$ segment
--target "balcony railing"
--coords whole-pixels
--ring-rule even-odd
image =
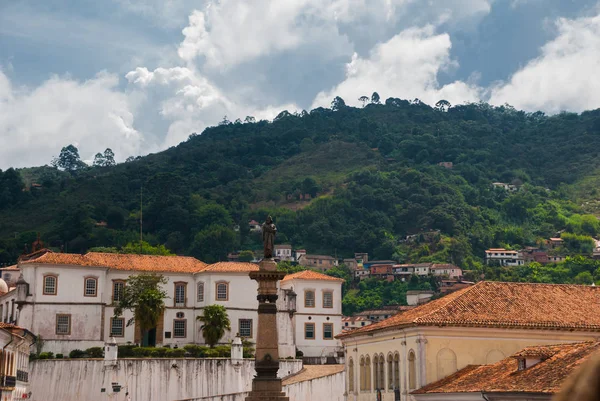
[[[28,380],[28,373],[27,371],[17,370],[17,377],[16,375],[17,381],[26,382],[27,384]]]

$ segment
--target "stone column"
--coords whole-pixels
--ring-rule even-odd
[[[245,401],[290,401],[282,390],[281,380],[276,376],[279,369],[278,340],[277,315],[276,301],[278,297],[277,292],[277,282],[285,276],[285,272],[277,272],[277,263],[270,259],[266,259],[259,263],[259,271],[250,272],[250,278],[258,282],[258,328],[255,358],[255,366],[256,374],[253,380],[252,390]]]

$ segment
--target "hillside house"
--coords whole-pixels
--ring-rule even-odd
[[[262,227],[260,223],[254,220],[252,220],[248,223],[249,229],[252,232],[257,232],[262,231]]]
[[[279,261],[293,261],[295,260],[293,256],[292,247],[291,245],[287,244],[278,244],[274,246],[275,253],[274,258]]]
[[[453,167],[453,162],[439,162],[438,165],[439,166],[443,167],[447,169],[452,169]]]
[[[371,320],[364,316],[344,316],[342,319],[342,330],[345,331],[356,329],[368,325],[372,324]]]
[[[450,264],[432,264],[430,268],[431,274],[435,276],[444,276],[452,279],[456,279],[462,277],[463,273],[462,274],[462,269],[454,265]]]
[[[564,245],[564,240],[561,238],[549,238],[546,242],[547,247],[550,249],[554,249],[560,247]]]
[[[503,189],[507,191],[513,192],[518,190],[518,187],[515,185],[499,182],[495,182],[491,185],[495,188],[499,188]]]
[[[492,262],[496,262],[502,266],[520,266],[525,264],[518,251],[513,250],[509,250],[502,248],[492,248],[485,251],[486,263],[489,264]]]
[[[371,270],[362,268],[361,270],[360,268],[354,271],[354,276],[355,280],[357,277],[359,280],[363,280],[369,278],[370,276],[370,271]]]
[[[377,265],[372,265],[369,270],[370,270],[370,277],[386,278],[391,275],[393,275],[393,265],[391,264],[375,264]]]
[[[311,267],[309,268],[317,269],[324,272],[338,265],[338,261],[333,257],[326,255],[318,255],[304,254],[298,259],[298,263],[302,266]]]

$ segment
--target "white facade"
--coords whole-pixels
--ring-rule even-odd
[[[16,302],[16,290],[0,297],[0,313],[9,320],[16,322],[44,339],[44,350],[67,355],[74,349],[85,349],[96,346],[103,346],[105,341],[112,336],[119,344],[144,342],[135,324],[127,325],[133,316],[131,311],[126,311],[122,317],[114,318],[113,296],[119,285],[125,285],[130,275],[140,274],[140,271],[129,271],[104,267],[39,263],[32,260],[20,263],[24,281],[29,284],[29,293],[18,311],[13,306]],[[165,311],[156,328],[155,344],[181,347],[187,344],[203,344],[204,340],[201,332],[201,322],[196,319],[203,314],[203,307],[215,304],[226,307],[231,324],[231,331],[227,331],[219,342],[227,344],[238,334],[251,342],[256,342],[258,318],[257,282],[250,279],[248,269],[255,269],[257,265],[232,263],[210,265],[198,272],[190,273],[160,272],[168,281],[162,288],[167,294]],[[314,354],[315,345],[323,341],[297,341],[304,325],[304,312],[292,313],[285,291],[279,290],[279,305],[278,322],[280,353],[281,358],[296,356],[296,348],[308,355]],[[323,316],[314,317],[319,323],[317,333],[321,332],[321,321],[326,322],[326,312],[335,323],[333,336],[341,332],[341,282],[336,282],[332,294],[334,308],[323,312]],[[320,288],[319,284],[304,280],[294,280],[293,288],[302,295],[305,287]],[[339,346],[338,340],[329,340],[326,344],[334,343]]]
[[[294,337],[297,348],[302,351],[305,357],[316,357],[335,356],[336,351],[341,351],[341,342],[334,337],[342,332],[342,313],[341,294],[342,280],[299,279],[289,279],[282,281],[281,288],[293,290],[296,294],[296,311],[294,315]]]
[[[19,400],[28,396],[29,390],[29,361],[30,349],[34,341],[34,336],[25,330],[16,326],[9,324],[0,324],[0,400],[5,401]]]
[[[433,267],[430,269],[433,276],[446,276],[452,279],[458,278],[462,276],[462,269],[461,269],[457,267],[454,266],[450,267]]]
[[[512,250],[508,250],[501,248],[493,248],[485,251],[486,255],[486,264],[494,261],[498,262],[501,266],[520,266],[525,264],[525,263],[520,252]]]
[[[292,249],[291,245],[275,245],[275,258],[282,261],[291,261],[295,260],[293,256]]]

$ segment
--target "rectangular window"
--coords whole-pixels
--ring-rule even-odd
[[[324,291],[323,294],[323,308],[333,308],[333,292],[331,291]]]
[[[310,308],[316,307],[315,306],[315,292],[311,290],[307,290],[306,292],[305,290],[305,307]]]
[[[125,319],[123,318],[111,318],[111,331],[110,336],[113,337],[123,337],[124,335]]]
[[[85,285],[84,292],[84,296],[89,297],[95,297],[97,294],[97,279],[95,278],[86,278],[84,283]]]
[[[56,295],[57,293],[57,277],[55,276],[44,276],[44,283],[43,294],[46,295]]]
[[[174,320],[174,324],[173,335],[174,338],[185,338],[186,336],[186,319],[182,319],[178,320]]]
[[[125,285],[125,281],[113,281],[113,302],[117,302],[121,300],[123,295]]]
[[[204,284],[203,282],[199,282],[197,286],[197,301],[199,302],[203,302],[204,300]]]
[[[186,283],[176,283],[175,286],[175,306],[177,307],[181,307],[185,306],[186,296]]]
[[[323,339],[328,340],[334,339],[333,338],[333,323],[324,323],[323,326]]]
[[[227,301],[228,299],[228,284],[226,283],[217,283],[216,288],[216,300]]]
[[[239,319],[239,333],[240,337],[251,338],[252,338],[252,319]]]
[[[305,339],[315,339],[315,324],[313,323],[305,323]]]
[[[70,335],[71,329],[71,315],[69,314],[57,314],[56,317],[56,331],[55,331],[57,335]]]

